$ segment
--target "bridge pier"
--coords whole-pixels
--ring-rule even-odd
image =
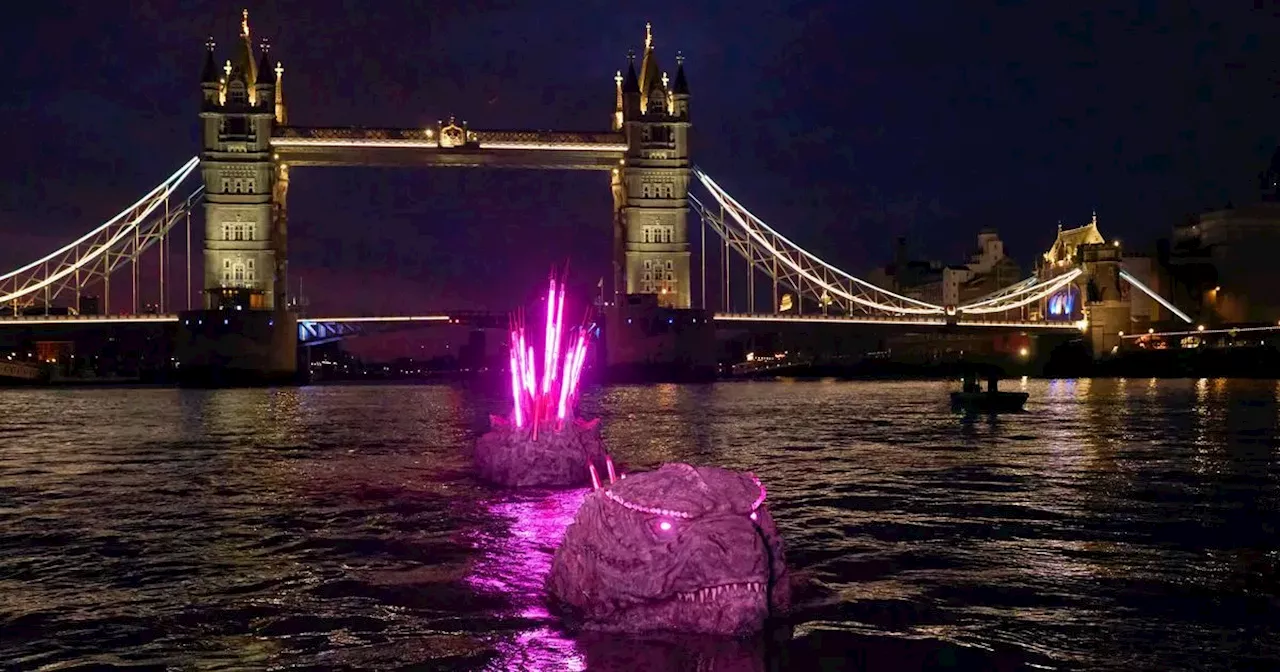
[[[611,382],[689,382],[714,380],[718,369],[715,327],[711,312],[693,309],[677,309],[660,306],[653,294],[627,295],[621,303],[605,308],[605,378]]]
[[[179,385],[193,387],[230,387],[287,384],[297,382],[297,317],[295,313],[284,311],[224,310],[195,310],[180,313],[175,346],[177,362],[177,376]]]

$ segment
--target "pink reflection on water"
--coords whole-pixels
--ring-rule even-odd
[[[477,593],[502,597],[509,601],[508,609],[498,611],[501,617],[526,621],[514,625],[519,629],[494,644],[500,656],[487,669],[540,671],[586,670],[586,663],[575,641],[559,633],[545,603],[545,582],[554,552],[589,490],[577,489],[547,493],[506,495],[489,503],[486,508],[497,524],[477,536],[475,543],[477,554],[464,581]]]

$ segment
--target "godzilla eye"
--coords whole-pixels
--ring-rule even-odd
[[[758,519],[758,513],[753,511],[750,515],[749,518],[753,521],[757,521]]]
[[[656,519],[650,522],[651,528],[656,535],[665,535],[669,534],[674,530],[674,526],[673,522],[667,519]]]

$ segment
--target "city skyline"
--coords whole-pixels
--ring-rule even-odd
[[[599,32],[559,42],[523,26],[528,13],[513,8],[449,9],[409,22],[399,8],[375,14],[344,12],[323,2],[260,8],[248,3],[255,35],[271,38],[273,60],[283,61],[291,122],[315,125],[424,125],[453,114],[484,127],[607,129],[613,72],[625,66],[625,52],[641,47],[644,21],[652,21],[659,57],[671,72],[677,51],[686,55],[692,92],[694,162],[714,172],[749,208],[831,262],[858,271],[886,262],[894,236],[907,235],[922,256],[951,260],[967,251],[981,226],[995,226],[1023,265],[1043,250],[1059,220],[1070,228],[1096,211],[1107,234],[1142,241],[1164,236],[1180,217],[1233,200],[1245,203],[1275,139],[1260,112],[1275,106],[1273,92],[1255,84],[1267,78],[1267,45],[1248,38],[1247,12],[1202,19],[1112,12],[1077,30],[1052,9],[986,8],[958,23],[935,11],[908,22],[896,9],[812,5],[808,12],[719,16],[724,32],[709,29],[708,10],[648,8],[648,16],[592,9]],[[333,310],[405,310],[486,304],[494,287],[521,286],[553,261],[572,259],[583,291],[608,272],[608,181],[598,175],[487,171],[315,169],[298,172],[290,200],[292,276],[303,279],[312,302]],[[11,125],[34,129],[15,138],[22,164],[6,166],[0,233],[8,241],[0,261],[11,267],[78,234],[123,206],[197,148],[198,75],[204,37],[210,32],[226,49],[238,26],[238,10],[212,4],[179,14],[174,9],[95,10],[52,33],[57,4],[20,10],[31,30],[17,36],[19,62],[6,89],[30,94],[0,108]],[[1196,92],[1207,119],[1168,114],[1142,120],[1139,113]],[[1150,60],[1172,64],[1125,89],[1116,78]],[[34,56],[50,48],[86,58],[108,74]],[[387,39],[393,22],[416,26],[430,37],[424,43]],[[950,63],[927,37],[946,24],[957,47]],[[1120,141],[1080,163],[1100,127]],[[95,11],[116,17],[93,45],[86,38]],[[921,90],[920,79],[946,85],[946,113],[937,104],[940,91]],[[833,25],[867,32],[861,40],[839,40]],[[1186,132],[1225,134],[1206,149]],[[1185,146],[1161,153],[1146,150],[1179,136]],[[1028,51],[1029,36],[1046,30],[1055,38]],[[991,127],[1011,114],[1034,128]],[[1005,142],[968,155],[965,148],[985,139]],[[1180,57],[1196,66],[1166,82]],[[1117,25],[1128,28],[1124,49],[1111,41]],[[1111,114],[1147,127],[1105,124]],[[545,14],[551,25],[565,25],[552,4]],[[1106,95],[1076,95],[1089,83]],[[1146,24],[1164,26],[1163,36],[1141,29]],[[1184,165],[1203,150],[1210,160]]]

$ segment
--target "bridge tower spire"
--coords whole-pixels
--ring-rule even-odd
[[[622,258],[625,294],[656,294],[660,305],[683,309],[691,308],[690,251],[687,226],[690,171],[689,142],[689,95],[682,57],[677,59],[679,66],[674,84],[659,67],[651,24],[646,24],[645,46],[639,74],[635,71],[634,55],[630,56],[626,74],[618,84],[621,100],[622,130],[626,137],[628,148],[620,176],[623,198],[621,224],[614,233],[621,238],[615,246]]]

